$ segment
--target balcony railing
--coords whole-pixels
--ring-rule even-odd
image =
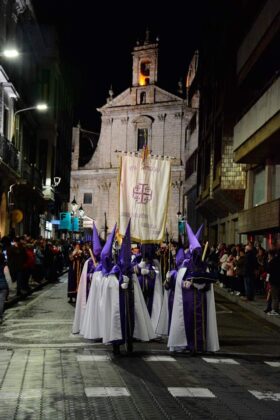
[[[33,170],[32,172],[33,178],[32,176],[33,184],[33,185],[41,190],[42,188],[42,176],[40,172],[37,167],[33,166],[32,169]]]
[[[21,163],[21,177],[26,181],[31,184],[32,184],[32,167],[23,159]]]
[[[12,142],[7,139],[3,136],[0,135],[0,156],[4,163],[12,169],[17,172],[19,168],[19,162],[18,151],[12,143]]]
[[[0,135],[0,157],[5,164],[11,169],[16,172],[19,177],[20,177],[29,184],[36,187],[42,191],[42,176],[39,170],[34,165],[30,165],[26,160],[24,160],[19,152],[12,142],[5,137]]]

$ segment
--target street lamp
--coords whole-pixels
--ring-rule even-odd
[[[79,209],[79,214],[82,219],[85,213],[84,208],[83,210],[82,203]]]
[[[0,55],[0,56],[4,56],[3,57],[11,59],[16,58],[19,56],[19,53],[17,49],[13,48],[8,49],[8,48],[4,50],[3,51]]]
[[[178,243],[180,243],[182,238],[181,239],[181,234],[183,234],[182,230],[183,230],[181,225],[182,219],[182,214],[180,210],[177,212],[178,226]]]
[[[34,106],[21,109],[17,110],[14,114],[14,116],[15,118],[17,114],[25,111],[31,110],[46,111],[48,108],[47,104],[43,103],[40,103]]]
[[[71,203],[71,205],[73,213],[75,213],[77,211],[78,205],[76,201],[75,196],[74,197],[74,198]]]
[[[16,122],[16,118],[17,114],[27,111],[31,110],[46,111],[48,108],[47,104],[43,103],[40,103],[34,106],[21,109],[17,110],[14,114],[13,122],[12,139],[15,133]],[[16,136],[17,138],[17,135]]]

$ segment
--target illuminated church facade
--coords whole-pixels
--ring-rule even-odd
[[[115,151],[130,152],[140,151],[146,142],[153,155],[163,155],[172,157],[172,182],[167,221],[167,231],[176,240],[178,236],[178,216],[182,211],[184,168],[183,162],[186,133],[186,129],[192,115],[192,109],[187,106],[186,100],[163,89],[157,85],[158,77],[158,42],[150,42],[147,35],[146,40],[141,44],[135,46],[132,53],[133,58],[132,71],[132,85],[119,95],[114,98],[112,90],[109,91],[109,97],[106,104],[97,110],[101,113],[102,122],[100,135],[96,149],[88,163],[83,166],[79,166],[79,157],[81,130],[78,126],[73,129],[71,184],[70,201],[74,196],[77,202],[82,205],[86,215],[94,219],[99,230],[104,232],[105,224],[105,212],[109,232],[118,218],[118,186],[119,154]]]

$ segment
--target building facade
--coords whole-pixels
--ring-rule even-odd
[[[260,11],[255,18],[249,30],[241,40],[237,53],[236,77],[237,81],[237,121],[234,127],[234,139],[233,148],[235,162],[245,164],[247,177],[244,210],[239,213],[239,233],[248,235],[250,239],[259,241],[265,247],[269,247],[274,242],[280,241],[280,153],[279,149],[280,143],[280,79],[279,75],[280,63],[279,47],[280,43],[280,5],[278,1],[268,0],[264,4]]]
[[[64,208],[68,200],[70,178],[71,146],[72,106],[61,72],[54,31],[50,28],[39,25],[31,1],[14,0],[8,1],[0,0],[0,138],[0,171],[1,175],[0,192],[1,203],[0,208],[0,231],[2,236],[11,233],[21,234],[25,233],[36,237],[40,234],[44,236],[53,234],[46,230],[46,222],[51,220],[64,202]],[[3,50],[10,47],[17,48],[20,56],[11,62],[2,55]],[[45,114],[40,114],[34,107],[40,102],[47,103],[48,109]],[[60,177],[61,182],[54,193],[54,187]],[[57,158],[60,153],[64,155],[64,159]]]
[[[239,242],[238,214],[243,208],[245,189],[246,175],[243,164],[234,161],[233,142],[233,130],[236,109],[235,104],[235,60],[237,37],[236,23],[238,15],[237,6],[232,4],[224,6],[224,10],[219,11],[224,19],[219,19],[219,14],[214,11],[208,20],[208,27],[205,27],[205,36],[200,50],[198,75],[200,92],[198,156],[197,181],[197,195],[196,208],[204,219],[205,227],[205,233],[211,243],[224,242],[228,244]]]
[[[199,114],[199,91],[197,73],[198,75],[199,56],[199,52],[195,51],[189,66],[186,81],[186,99],[189,106],[192,110],[192,116],[186,128],[185,137],[184,159],[185,171],[185,175],[183,184],[184,202],[184,207],[183,214],[184,218],[191,225],[193,229],[197,229],[202,222],[202,218],[196,209],[197,191],[197,175],[198,153]]]
[[[132,85],[115,98],[111,89],[109,93],[109,97],[106,104],[97,110],[101,113],[102,123],[100,137],[95,151],[89,162],[84,167],[79,166],[79,154],[80,128],[73,128],[73,144],[71,182],[71,199],[75,196],[77,202],[82,205],[87,215],[95,220],[99,229],[104,231],[106,227],[105,216],[110,230],[118,219],[118,187],[119,151],[135,152],[141,150],[146,142],[154,155],[167,155],[174,158],[172,166],[172,184],[167,225],[168,232],[177,240],[178,234],[178,216],[182,211],[183,196],[182,191],[182,186],[184,175],[184,153],[185,131],[192,113],[184,99],[162,89],[157,85],[158,79],[158,42],[150,42],[147,36],[142,45],[138,45],[133,49],[132,80]]]

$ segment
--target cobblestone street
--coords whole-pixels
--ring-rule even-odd
[[[224,301],[217,303],[221,349],[217,355],[200,355],[192,358],[186,354],[171,354],[166,351],[166,343],[155,342],[147,344],[137,343],[135,353],[131,356],[113,357],[111,348],[72,335],[71,330],[74,308],[66,301],[66,275],[59,284],[50,286],[23,303],[7,310],[5,322],[0,331],[0,419],[130,419],[147,418],[160,419],[164,418],[175,419],[189,418],[198,419],[279,419],[280,403],[280,366],[279,349],[280,335],[276,327],[256,318],[252,314]],[[250,339],[256,343],[250,346]],[[251,329],[251,337],[246,331]],[[236,322],[236,329],[231,325]]]

